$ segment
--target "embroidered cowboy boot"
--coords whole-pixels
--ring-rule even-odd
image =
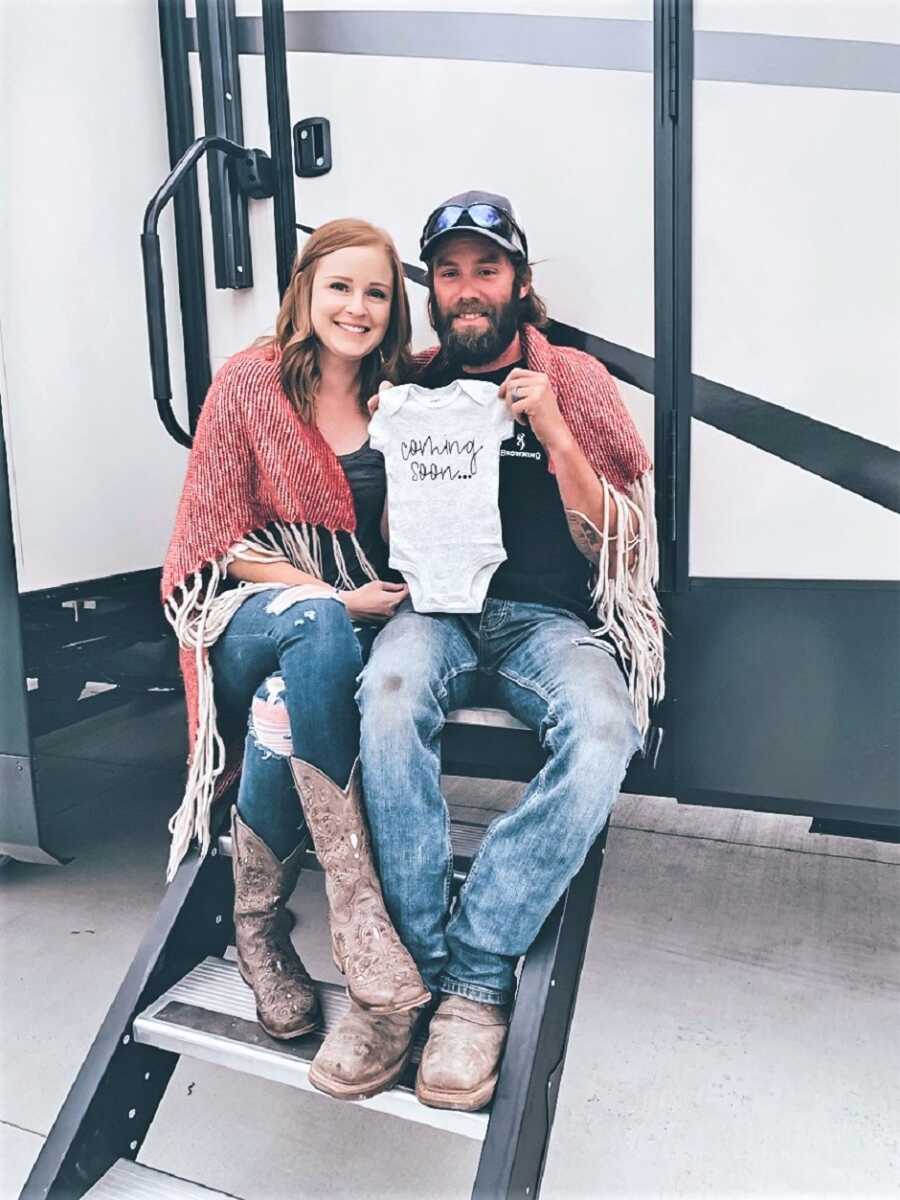
[[[234,924],[238,966],[242,978],[253,990],[259,1023],[271,1037],[283,1040],[299,1037],[313,1030],[319,1023],[319,1006],[313,983],[290,941],[291,916],[285,906],[296,884],[305,848],[300,845],[283,863],[233,809],[232,817],[232,847],[235,888]]]
[[[420,1061],[415,1088],[418,1099],[428,1106],[465,1111],[479,1110],[491,1100],[499,1075],[499,1065],[508,1027],[509,1014],[507,1007],[473,1001],[459,995],[444,995],[430,1025],[429,1036]]]
[[[351,999],[350,1008],[324,1040],[310,1067],[309,1080],[316,1088],[337,1099],[359,1100],[369,1098],[391,1087],[401,1076],[408,1062],[423,1008],[382,1015],[361,1008]]]
[[[431,999],[413,960],[401,942],[388,915],[373,860],[369,836],[362,807],[359,761],[355,763],[346,789],[342,789],[311,764],[293,757],[290,765],[308,829],[325,876],[334,962],[347,978],[350,997],[361,1008],[380,1015],[404,1012],[427,1003]]]

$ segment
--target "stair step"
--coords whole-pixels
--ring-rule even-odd
[[[230,1194],[208,1188],[166,1173],[160,1172],[126,1159],[119,1159],[85,1195],[85,1200],[214,1200],[218,1197],[234,1200]]]
[[[527,726],[505,710],[489,707],[472,706],[451,711],[446,718],[447,723],[455,727],[485,727],[500,730],[516,731],[531,734]],[[469,866],[484,836],[485,827],[455,822],[451,824],[451,839],[454,851],[456,883],[462,883]],[[218,837],[218,852],[226,857],[232,857],[232,849],[230,832]],[[309,868],[318,867],[314,851],[310,845],[307,854]],[[523,778],[530,779],[539,767],[525,771]],[[530,744],[533,739],[532,734],[528,740]]]
[[[309,1066],[323,1038],[347,1010],[350,1003],[344,988],[335,984],[316,982],[322,1008],[324,1030],[287,1042],[271,1039],[257,1023],[253,994],[241,978],[235,962],[209,957],[147,1008],[133,1023],[135,1041],[306,1090],[328,1100],[308,1081]],[[413,1091],[414,1074],[424,1042],[424,1032],[414,1046],[411,1063],[399,1086],[370,1099],[352,1102],[371,1109],[479,1140],[485,1136],[489,1112],[466,1113],[430,1108],[419,1103]]]
[[[505,710],[491,707],[476,707],[472,706],[453,710],[447,715],[446,721],[451,724],[474,725],[531,732],[527,726]]]

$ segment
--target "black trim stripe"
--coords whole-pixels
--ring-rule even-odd
[[[651,395],[655,393],[655,367],[653,358],[558,321],[551,321],[547,333],[554,344],[570,346],[586,352],[600,360],[614,377]]]
[[[900,512],[900,453],[894,449],[701,376],[693,375],[692,417],[894,512]],[[582,349],[602,361],[614,377],[654,395],[654,359],[561,322],[552,322],[548,332],[555,343]],[[424,286],[427,275],[422,267],[403,263],[407,279]],[[313,227],[297,225],[305,233],[313,233]]]
[[[694,376],[693,416],[699,420],[894,512],[900,512],[900,452],[886,446],[700,376]]]

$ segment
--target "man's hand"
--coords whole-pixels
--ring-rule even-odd
[[[370,416],[374,415],[379,406],[380,398],[380,393],[393,386],[389,381],[385,380],[379,386],[379,393],[371,397],[367,402],[368,411]]]
[[[340,597],[344,603],[349,616],[354,619],[377,623],[386,623],[409,593],[406,585],[378,580],[368,583],[357,589],[340,593]]]
[[[530,423],[532,430],[545,449],[550,453],[569,446],[574,439],[559,409],[555,392],[546,374],[515,367],[499,388],[499,395],[506,403],[514,419],[520,424]]]

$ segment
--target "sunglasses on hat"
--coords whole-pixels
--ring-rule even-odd
[[[428,243],[440,234],[455,229],[476,229],[484,232],[513,252],[528,258],[527,241],[524,234],[509,213],[494,205],[486,203],[475,203],[465,207],[457,204],[443,205],[434,211],[427,220],[420,242],[420,250],[424,251]]]

